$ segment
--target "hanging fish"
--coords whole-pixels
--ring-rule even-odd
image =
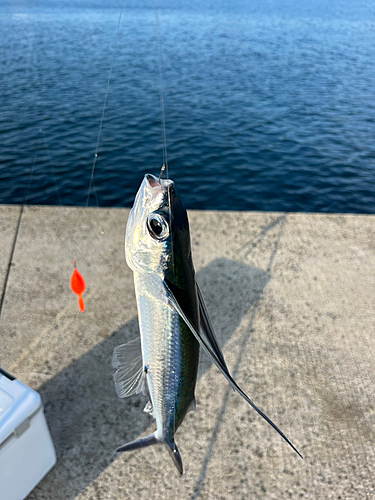
[[[270,419],[252,402],[231,377],[215,337],[200,290],[196,282],[191,253],[189,229],[187,214],[175,191],[173,180],[160,180],[147,173],[140,187],[128,220],[126,231],[125,251],[127,264],[133,271],[141,337],[115,348],[112,365],[117,370],[114,376],[116,390],[119,397],[127,397],[138,392],[147,395],[149,399],[144,411],[152,414],[156,420],[156,432],[123,445],[116,451],[121,452],[163,443],[167,448],[179,472],[183,473],[181,457],[174,440],[174,435],[188,411],[195,408],[195,393],[200,346],[204,350],[231,385],[287,442],[300,455],[294,446]]]
[[[85,290],[85,282],[82,276],[78,271],[76,267],[76,263],[77,262],[73,261],[74,267],[70,280],[70,287],[73,293],[77,295],[78,297],[78,307],[80,311],[80,312],[84,312],[84,302],[82,296],[82,295]]]

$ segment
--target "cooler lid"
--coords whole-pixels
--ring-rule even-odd
[[[34,414],[38,412],[42,405],[40,395],[35,391],[20,382],[0,368],[0,447],[8,440],[10,436],[14,434],[19,435],[28,427],[29,420]]]

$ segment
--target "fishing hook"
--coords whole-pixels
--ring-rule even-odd
[[[158,181],[160,185],[161,184],[160,180],[161,180],[162,173],[163,173],[166,167],[166,166],[164,163],[161,168],[160,175],[159,173],[159,177]]]

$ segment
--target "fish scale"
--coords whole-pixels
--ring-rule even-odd
[[[142,353],[144,364],[147,369],[146,378],[154,415],[157,423],[157,435],[159,439],[163,439],[164,435],[171,437],[180,424],[189,406],[193,402],[199,351],[199,346],[176,311],[164,302],[155,300],[150,292],[145,293],[144,290],[150,289],[147,278],[134,274],[138,311],[140,322]],[[195,344],[195,349],[189,358],[188,347]],[[152,335],[146,334],[151,331]]]

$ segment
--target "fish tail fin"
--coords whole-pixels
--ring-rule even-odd
[[[183,469],[181,457],[178,449],[174,441],[170,441],[165,438],[161,439],[157,437],[156,432],[155,432],[147,436],[130,442],[125,444],[117,449],[116,451],[119,452],[129,451],[150,446],[157,444],[165,444],[176,467],[181,475],[183,474]]]
[[[160,443],[156,436],[156,433],[152,433],[152,434],[130,442],[125,444],[117,449],[116,451],[119,452],[134,450],[135,449],[147,447],[156,444]]]
[[[181,476],[183,473],[183,469],[182,460],[178,449],[177,446],[174,441],[170,441],[166,439],[162,440],[167,447],[170,455],[177,469]]]

